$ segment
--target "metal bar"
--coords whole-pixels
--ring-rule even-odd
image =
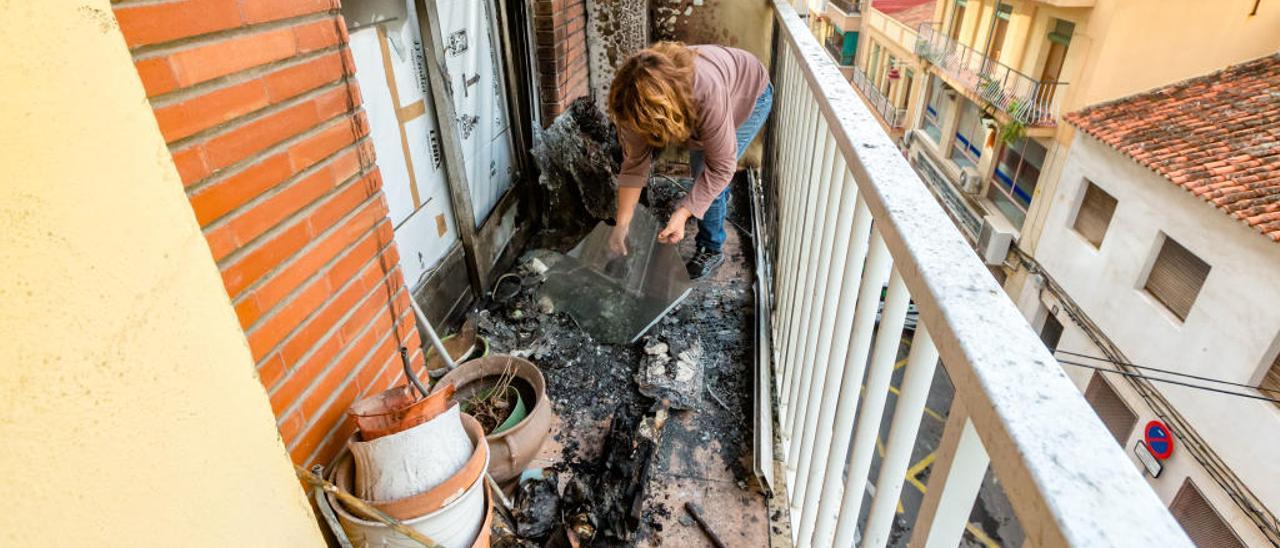
[[[870,468],[878,438],[885,403],[910,299],[898,268],[894,267],[889,280],[880,321],[875,352],[869,365],[856,425],[852,433],[852,453],[849,460],[835,534],[835,546],[846,546],[852,543]],[[874,308],[879,308],[880,284],[868,288],[865,284],[860,297],[871,297],[875,302],[869,315],[875,316]],[[865,356],[868,345],[864,343],[858,356]]]
[[[809,403],[803,416],[796,418],[797,425],[804,434],[799,448],[797,472],[798,482],[792,491],[793,499],[803,514],[806,508],[798,503],[803,502],[808,483],[808,477],[820,405],[820,393],[822,385],[830,380],[825,377],[836,303],[831,299],[839,288],[838,268],[842,265],[853,220],[853,209],[856,202],[856,186],[847,171],[842,157],[837,155],[832,163],[826,186],[830,189],[824,200],[826,207],[823,213],[824,225],[819,249],[813,269],[817,271],[811,305],[806,307],[805,334],[801,355],[811,371],[808,380],[801,388],[801,396]]]
[[[790,399],[799,405],[791,407],[791,414],[788,418],[788,427],[793,433],[793,449],[799,449],[795,444],[796,439],[797,419],[810,402],[799,399],[801,387],[807,385],[812,374],[813,365],[802,352],[802,336],[812,327],[806,324],[812,305],[812,294],[816,280],[816,266],[820,234],[826,220],[818,217],[818,211],[825,204],[831,185],[821,182],[822,175],[828,172],[836,152],[834,142],[826,131],[826,122],[819,122],[823,137],[822,153],[808,185],[815,188],[816,198],[807,210],[808,228],[804,233],[804,240],[800,265],[802,275],[797,286],[797,295],[791,318],[796,328],[790,332],[784,354],[794,362],[799,374],[794,376],[790,391]],[[797,462],[793,457],[789,467],[793,472]],[[802,433],[799,437],[802,441],[806,434]]]
[[[779,320],[783,322],[780,355],[784,365],[784,400],[788,405],[785,424],[789,425],[795,402],[790,388],[795,382],[798,371],[787,344],[797,327],[794,318],[797,297],[803,278],[802,264],[806,229],[811,221],[813,205],[816,201],[817,187],[808,183],[810,174],[817,171],[814,165],[821,153],[818,144],[818,138],[825,130],[825,123],[817,113],[816,103],[808,100],[805,104],[805,115],[799,120],[806,144],[802,155],[796,159],[799,176],[793,183],[797,188],[797,200],[793,207],[792,218],[787,225],[791,234],[790,255],[785,266],[790,274],[787,285],[782,296],[784,306]],[[789,437],[793,432],[788,428],[783,428],[784,436]]]
[[[938,360],[938,353],[925,325],[917,326],[894,411],[884,456],[881,460],[875,494],[872,500],[866,526],[863,532],[862,547],[887,546],[897,505],[903,486],[905,474],[909,467],[911,454],[915,445],[928,394]]]
[[[444,43],[440,27],[436,0],[415,0],[426,63],[430,89],[424,91],[431,96],[437,117],[445,159],[444,169],[453,213],[466,260],[468,274],[473,290],[480,296],[488,290],[489,271],[492,263],[491,258],[478,244],[477,231],[474,221],[474,213],[454,105],[447,76],[445,72]]]
[[[858,291],[858,308],[854,311],[849,348],[845,353],[845,373],[840,386],[840,397],[836,406],[835,422],[832,426],[831,449],[827,449],[827,473],[822,475],[822,495],[818,503],[820,512],[814,525],[813,545],[831,545],[831,537],[836,531],[837,521],[844,498],[846,464],[849,460],[849,448],[854,438],[854,422],[863,392],[863,381],[867,372],[867,357],[876,323],[876,316],[879,305],[879,294],[890,273],[891,263],[890,255],[877,229],[872,225],[869,241],[870,248]],[[859,204],[860,209],[865,209],[865,205]],[[865,216],[870,217],[870,209]]]
[[[815,141],[816,129],[812,123],[817,106],[811,101],[805,101],[800,97],[798,88],[795,97],[797,105],[793,138],[797,142],[802,143],[795,154],[790,155],[790,171],[794,173],[787,182],[790,192],[782,229],[784,242],[780,268],[784,277],[780,283],[778,295],[779,304],[774,316],[780,325],[777,341],[785,340],[792,327],[788,320],[798,268],[796,264],[804,209],[811,188],[802,184],[807,170]],[[780,344],[775,344],[775,350],[782,365],[782,381],[780,389],[780,400],[782,404],[782,416],[786,417],[793,402],[789,398],[789,384],[793,375],[792,364]],[[781,435],[788,439],[791,433],[784,428]]]
[[[864,372],[865,360],[849,353],[853,332],[870,330],[865,326],[855,327],[855,309],[865,265],[869,262],[877,263],[871,270],[887,270],[878,264],[886,262],[888,253],[878,235],[872,235],[871,215],[860,195],[855,211],[849,255],[845,263],[844,280],[838,300],[844,305],[839,308],[834,324],[835,341],[832,346],[828,372],[838,367],[837,373],[824,388],[822,399],[823,412],[819,417],[815,458],[822,466],[811,465],[811,470],[820,470],[818,474],[810,474],[809,481],[820,483],[807,487],[805,505],[815,505],[816,510],[804,516],[801,521],[800,538],[817,546],[829,545],[840,498],[841,480],[847,459],[851,433]],[[870,261],[870,251],[885,258]]]
[[[956,399],[952,403],[921,506],[912,530],[909,548],[950,548],[960,544],[970,514],[983,481],[989,458],[961,401]]]
[[[754,365],[755,379],[753,415],[754,420],[753,461],[755,475],[766,492],[772,492],[774,483],[773,422],[773,411],[769,388],[772,382],[771,367],[770,313],[769,274],[764,258],[767,251],[764,240],[766,233],[760,191],[760,182],[753,171],[748,171],[748,178],[753,226],[753,239],[756,269],[755,292],[755,361]]]

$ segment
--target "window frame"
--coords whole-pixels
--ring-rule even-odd
[[[1111,223],[1115,217],[1115,213],[1118,208],[1118,200],[1115,196],[1087,177],[1082,177],[1082,183],[1074,214],[1070,223],[1069,228],[1079,236],[1095,250],[1101,249],[1101,245],[1105,242]],[[1085,211],[1090,189],[1094,189],[1111,200],[1111,209],[1106,218],[1105,225],[1096,243],[1089,236],[1080,230],[1081,214]]]
[[[946,112],[944,107],[945,97],[945,85],[940,78],[934,76],[929,78],[930,86],[926,93],[925,111],[921,119],[921,130],[933,139],[936,146],[941,146],[943,140],[942,131],[943,126],[942,119]],[[936,135],[929,131],[930,125],[935,129]]]
[[[1178,325],[1184,324],[1194,309],[1199,296],[1207,283],[1209,274],[1213,271],[1213,266],[1206,261],[1188,247],[1164,232],[1160,232],[1149,256],[1148,263],[1137,283],[1137,290],[1144,294],[1152,301]],[[1160,258],[1166,245],[1171,242],[1184,250],[1207,267],[1204,276],[1196,290],[1186,311],[1185,315],[1176,311],[1158,294],[1150,290],[1150,278],[1160,263]]]
[[[973,112],[972,129],[985,135],[982,122],[982,111],[976,104],[970,101],[965,101],[965,105],[960,110],[956,124],[953,142],[947,153],[947,159],[961,169],[968,167],[977,167],[981,161],[982,149],[973,142],[982,135],[972,137],[964,134],[965,114]],[[957,150],[969,165],[960,165],[955,158]]]
[[[1035,195],[1039,185],[1039,180],[1049,156],[1049,148],[1037,140],[1027,137],[1023,137],[1011,143],[1006,143],[1001,146],[995,160],[995,165],[988,180],[986,192],[987,199],[997,204],[1001,197],[1021,213],[1018,219],[1011,218],[1002,208],[997,207],[1006,218],[1019,229],[1023,226],[1028,213],[1034,202]],[[1044,151],[1039,165],[1035,165],[1028,158],[1026,151],[1029,143],[1039,147]],[[1036,175],[1029,189],[1024,189],[1020,178],[1027,167],[1034,167]],[[1010,174],[1003,173],[1001,168],[1006,154],[1016,155],[1017,161]],[[1019,200],[1020,194],[1025,194],[1026,202],[1025,207]],[[1000,193],[998,197],[992,198],[992,191]],[[1020,149],[1014,147],[1019,143],[1023,144]]]

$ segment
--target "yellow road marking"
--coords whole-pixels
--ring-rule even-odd
[[[882,459],[885,453],[885,447],[877,435],[876,442],[876,446],[877,452]]]
[[[903,358],[905,359],[900,360],[894,364],[894,370],[896,370],[903,367],[907,363],[907,359]]]
[[[898,388],[894,386],[890,385],[888,388],[889,392],[895,395],[900,395],[900,392]]]
[[[914,465],[909,468],[906,475],[906,481],[915,487],[921,494],[925,494],[927,490],[926,486],[920,481],[917,477],[923,470],[933,463],[936,458],[936,451],[927,455]]]
[[[945,417],[941,415],[937,412],[927,407],[924,408],[925,413],[937,420],[941,422],[946,422]]]
[[[985,534],[980,527],[979,527],[973,522],[966,524],[966,529],[976,540],[987,548],[1000,548],[1000,544]]]

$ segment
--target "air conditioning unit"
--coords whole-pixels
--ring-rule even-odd
[[[983,219],[983,223],[978,238],[977,251],[986,265],[999,265],[1003,264],[1010,250],[1014,237],[1014,233],[1000,228],[993,224],[989,217]]]
[[[965,167],[961,169],[960,178],[960,186],[963,191],[970,194],[976,194],[980,191],[981,183],[977,170],[972,167]]]

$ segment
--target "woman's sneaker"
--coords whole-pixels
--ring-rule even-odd
[[[704,248],[698,248],[694,256],[686,264],[687,272],[692,280],[698,280],[708,276],[712,273],[726,261],[722,252],[708,250]]]

